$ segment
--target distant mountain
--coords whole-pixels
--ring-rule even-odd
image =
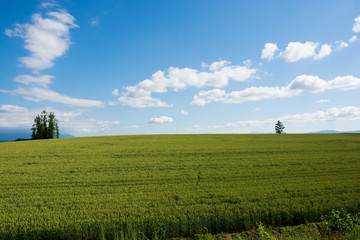
[[[322,131],[313,132],[309,132],[312,133],[316,134],[331,133],[340,133],[340,131],[332,130],[320,130]]]
[[[322,131],[315,132],[311,132],[309,133],[314,133],[315,135],[315,133],[319,134],[328,133],[360,133],[360,130],[352,131],[343,131],[343,132],[335,130],[320,130]]]
[[[67,133],[63,134],[60,133],[60,138],[71,138],[76,137],[70,134],[65,134]]]
[[[0,131],[0,142],[9,141],[14,141],[17,139],[30,139],[31,137],[31,132],[8,132],[10,131],[4,132]],[[73,135],[67,134],[66,133],[62,134],[60,132],[60,138],[69,138],[74,137]]]
[[[7,133],[0,132],[0,141],[13,141],[20,138],[27,139],[27,138],[30,139],[31,137],[31,133],[21,132],[16,132],[10,133],[12,132],[5,132]]]
[[[358,130],[354,131],[344,132],[345,133],[360,133],[360,130]]]

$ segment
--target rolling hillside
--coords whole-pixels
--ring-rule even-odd
[[[360,202],[360,134],[292,134],[280,135],[258,134],[254,135],[168,135],[122,136],[60,139],[0,143],[0,239],[24,238],[29,239],[92,239],[134,237],[141,235],[149,238],[187,236],[206,231],[214,233],[245,230],[260,221],[271,226],[292,225],[317,220],[332,209],[342,207],[351,212],[359,210]]]

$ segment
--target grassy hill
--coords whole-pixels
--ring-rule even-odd
[[[271,226],[291,225],[320,220],[320,216],[334,208],[342,207],[351,212],[358,211],[360,207],[360,134],[289,134],[283,135],[169,135],[121,136],[60,139],[0,143],[0,239],[22,238],[27,239],[91,239],[137,237],[145,236],[149,238],[162,237],[188,236],[206,231],[216,232],[233,232],[247,229],[260,221]]]

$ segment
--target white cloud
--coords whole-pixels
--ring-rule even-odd
[[[295,42],[290,42],[287,46],[285,50],[286,51],[281,52],[279,56],[283,58],[288,62],[294,62],[307,58],[312,57],[316,55],[315,50],[318,46],[320,44],[313,42],[309,41],[305,43]]]
[[[300,60],[312,57],[316,60],[319,60],[325,57],[330,55],[332,51],[330,44],[322,44],[320,49],[318,53],[316,53],[316,49],[319,47],[319,43],[309,41],[304,43],[298,42],[289,42],[287,46],[284,51],[280,52],[278,57],[283,58],[288,62],[292,63]],[[261,58],[271,60],[274,58],[275,52],[279,50],[276,44],[272,43],[266,43],[264,48],[262,52]],[[339,50],[348,47],[349,45],[347,42],[340,40],[335,42],[336,48]],[[355,23],[352,30],[356,33],[360,33],[360,16],[354,19]],[[357,42],[358,37],[355,35],[349,39],[349,43]]]
[[[191,103],[191,105],[202,106],[203,106],[211,102],[210,100],[206,100],[201,98],[197,95],[196,96],[195,94],[194,99]]]
[[[108,105],[111,106],[116,106],[117,104],[117,102],[112,101],[108,101]]]
[[[359,33],[360,31],[360,16],[358,16],[358,17],[354,19],[355,23],[352,30],[354,31],[352,32]]]
[[[338,108],[331,108],[325,111],[318,111],[313,113],[293,114],[286,115],[280,118],[289,123],[306,123],[318,121],[324,121],[345,120],[360,120],[360,107],[349,106],[348,107]]]
[[[76,19],[64,9],[59,10],[46,12],[44,17],[40,14],[33,14],[31,18],[31,23],[21,24],[16,24],[15,29],[6,29],[5,33],[10,37],[19,37],[24,39],[25,43],[25,49],[30,50],[30,56],[26,57],[21,57],[20,60],[25,66],[31,69],[35,72],[52,67],[55,59],[65,54],[71,43],[69,29],[79,27],[74,23]],[[13,80],[24,85],[27,87],[19,87],[13,91],[5,90],[0,90],[2,92],[23,95],[24,98],[31,101],[49,101],[61,103],[68,105],[82,107],[103,107],[104,103],[96,100],[82,99],[70,97],[49,89],[48,88],[51,83],[54,76],[46,75],[30,76],[32,75],[18,75]],[[41,7],[46,9],[57,6],[56,2],[42,2]]]
[[[205,98],[210,100],[217,99],[222,97],[226,94],[225,90],[216,89],[212,89],[214,90],[204,91],[203,90],[198,93],[198,96],[202,98]]]
[[[54,2],[56,1],[49,1],[45,2],[41,2],[40,4],[40,7],[45,9],[50,8],[57,6],[58,5]]]
[[[14,78],[14,81],[22,84],[26,86],[26,87],[21,86],[14,90],[4,90],[0,89],[0,93],[1,92],[7,93],[15,95],[22,95],[26,100],[38,102],[43,101],[50,101],[65,104],[70,106],[85,107],[102,107],[105,105],[103,101],[84,99],[70,97],[49,89],[48,85],[52,83],[52,79],[56,77],[49,75],[30,76],[32,75],[19,75]]]
[[[272,60],[274,57],[275,53],[279,50],[277,44],[275,43],[266,43],[263,50],[262,49],[262,53],[261,58],[263,59]]]
[[[5,34],[10,37],[19,37],[24,39],[25,43],[25,48],[30,52],[30,56],[20,58],[20,60],[26,67],[31,69],[35,72],[52,67],[54,65],[53,61],[64,54],[68,49],[71,43],[69,29],[78,27],[74,22],[75,18],[63,9],[55,11],[47,12],[45,18],[40,14],[33,14],[31,18],[31,23],[21,24],[16,24],[14,29],[6,29]]]
[[[293,94],[288,91],[287,91],[282,87],[283,88],[275,87],[252,87],[239,91],[233,91],[227,94],[223,101],[223,102],[228,103],[242,103],[248,101],[257,101],[265,99],[279,98],[288,97],[292,95]]]
[[[258,107],[254,109],[253,108],[253,112],[256,112],[262,110],[260,109],[262,108]]]
[[[82,118],[84,112],[79,110],[75,111],[64,111],[57,109],[48,107],[44,109],[48,112],[54,112],[55,115],[59,123],[60,133],[60,137],[62,133],[68,133],[76,136],[80,136],[93,135],[100,134],[110,129],[113,124],[118,124],[117,120],[112,122],[102,120]],[[42,109],[29,109],[22,107],[14,105],[0,105],[0,128],[6,128],[19,129],[23,130],[26,129],[30,130],[34,120],[35,116],[41,113]]]
[[[208,71],[199,71],[195,69],[187,68],[182,68],[172,67],[168,68],[166,72],[162,71],[158,71],[153,74],[151,79],[147,79],[138,83],[137,85],[125,87],[126,91],[122,93],[118,100],[124,105],[137,108],[150,107],[169,107],[171,105],[151,96],[152,93],[164,93],[170,90],[177,91],[185,89],[189,87],[197,87],[199,88],[207,86],[220,87],[226,86],[230,80],[238,81],[240,82],[249,79],[256,71],[256,69],[252,69],[245,66],[231,65],[229,61],[221,60],[208,65],[206,64],[202,64],[203,68],[205,65]]]
[[[217,71],[224,67],[225,65],[229,65],[231,62],[224,60],[219,60],[221,61],[213,62],[212,65],[211,63],[209,67],[210,71]]]
[[[360,78],[359,78],[349,75],[341,77],[337,77],[332,80],[328,82],[328,89],[334,89],[347,90],[351,90],[360,88]]]
[[[155,117],[156,118],[151,118],[148,123],[153,124],[153,123],[157,124],[168,123],[172,123],[174,121],[173,118],[165,116],[162,116],[157,118]]]
[[[93,18],[92,18],[90,22],[92,26],[98,26],[99,24],[99,17],[97,16]]]
[[[50,101],[65,104],[70,106],[85,107],[103,107],[104,105],[105,104],[101,101],[84,99],[75,98],[60,94],[60,93],[50,90],[50,89],[34,87],[32,88],[26,88],[20,87],[16,89],[11,91],[5,90],[0,90],[2,92],[4,92],[17,95],[17,94],[21,95],[27,100],[38,102],[43,101]]]
[[[207,63],[203,62],[201,62],[201,68],[208,68],[209,65]]]
[[[320,49],[319,53],[316,55],[314,57],[315,60],[319,60],[325,57],[330,55],[332,51],[331,48],[332,47],[328,44],[323,44]]]
[[[27,85],[39,86],[44,88],[48,88],[48,84],[49,86],[52,82],[51,78],[52,79],[56,77],[49,75],[32,76],[30,75],[19,75],[14,78],[14,81],[22,84]]]
[[[243,61],[244,66],[248,67],[249,68],[250,68],[252,63],[251,59],[246,59],[248,60]]]
[[[321,99],[315,102],[318,103],[326,103],[331,101],[327,99]]]
[[[210,130],[231,129],[240,128],[244,128],[249,129],[249,127],[257,127],[264,126],[268,125],[272,127],[280,119],[285,125],[290,124],[296,124],[317,122],[332,121],[338,120],[345,121],[360,120],[360,107],[350,106],[340,108],[331,108],[324,111],[319,111],[311,113],[293,114],[289,114],[276,118],[271,118],[263,120],[253,120],[241,121],[233,122],[221,125],[213,125],[206,128],[202,128],[203,131]],[[197,130],[201,127],[197,127],[197,129],[194,128],[193,130]]]
[[[337,77],[332,80],[328,81],[320,79],[318,76],[306,75],[300,75],[290,82],[287,86],[279,87],[252,87],[237,91],[232,91],[227,93],[223,90],[217,89],[206,91],[200,91],[193,99],[192,105],[203,106],[213,101],[217,102],[232,103],[241,103],[249,101],[257,101],[269,99],[289,97],[297,95],[301,95],[302,92],[308,92],[317,93],[332,89],[347,90],[357,89],[360,88],[360,79],[350,75],[341,77]]]
[[[132,125],[126,128],[133,129],[138,129],[142,127],[138,125]]]
[[[119,94],[119,90],[118,89],[114,89],[112,92],[112,93],[114,96],[118,96]]]
[[[358,41],[358,37],[355,35],[353,35],[349,40],[350,43],[354,43],[354,42]]]
[[[228,103],[241,103],[249,101],[257,101],[265,99],[288,97],[294,94],[287,91],[283,86],[282,88],[276,87],[252,87],[242,90],[238,91],[234,91],[227,93],[224,92],[224,95],[216,97],[210,94],[210,91],[220,91],[219,89],[215,89],[205,92],[206,91],[201,92],[201,97],[199,94],[194,96],[194,101],[193,99],[192,105],[203,106],[206,104],[211,103],[212,101]],[[206,97],[211,96],[208,98]]]
[[[344,48],[349,47],[349,44],[341,40],[339,40],[335,42],[336,44],[337,49],[340,50]]]
[[[118,101],[124,105],[136,108],[155,107],[169,107],[173,105],[171,105],[158,99],[152,97],[151,95],[151,91],[143,90],[145,89],[138,88],[135,86],[128,86],[130,87],[126,87],[126,92],[122,93],[121,97],[118,98]]]
[[[318,76],[306,75],[301,75],[297,77],[286,87],[286,90],[295,91],[306,91],[315,93],[325,91],[328,87],[328,82],[319,78]]]
[[[185,116],[189,115],[188,114],[188,112],[184,110],[181,110],[181,114]]]

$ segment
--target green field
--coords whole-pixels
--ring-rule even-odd
[[[271,226],[292,225],[318,220],[331,209],[343,207],[352,213],[360,209],[360,134],[292,134],[280,135],[270,134],[265,135],[169,135],[121,136],[61,139],[0,143],[0,239],[83,239],[160,238],[192,235],[198,233],[210,232],[214,233],[240,231],[251,227],[259,221]]]

